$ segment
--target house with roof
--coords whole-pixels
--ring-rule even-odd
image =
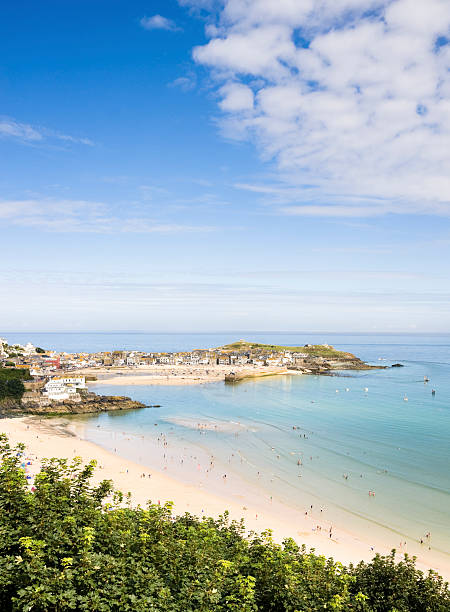
[[[76,401],[80,401],[81,398],[78,392],[81,389],[86,389],[85,377],[83,376],[66,374],[68,375],[59,376],[51,378],[45,385],[43,395],[51,400],[60,401],[67,400]]]

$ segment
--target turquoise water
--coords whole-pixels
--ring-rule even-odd
[[[88,438],[144,464],[151,465],[187,482],[198,483],[201,477],[195,470],[195,464],[213,455],[217,473],[236,474],[251,486],[255,486],[292,507],[303,510],[311,505],[325,509],[330,520],[352,526],[352,530],[370,531],[375,537],[387,528],[398,538],[417,542],[431,531],[433,549],[448,554],[450,550],[450,379],[449,338],[441,337],[433,343],[412,344],[408,337],[398,344],[335,344],[375,363],[388,365],[400,360],[406,367],[364,372],[350,372],[331,377],[283,376],[246,382],[238,385],[215,384],[181,387],[101,387],[101,393],[124,394],[147,403],[162,404],[160,409],[153,408],[121,414],[104,414],[88,420],[86,434]],[[218,429],[199,433],[197,422],[219,425]],[[225,423],[241,423],[239,430],[221,431]],[[167,442],[166,448],[161,445],[162,435]],[[424,375],[431,380],[425,385]]]
[[[301,511],[313,505],[313,513],[322,507],[328,520],[380,538],[387,529],[396,541],[417,542],[430,531],[433,550],[449,555],[450,548],[450,335],[413,335],[265,334],[238,332],[234,334],[201,335],[107,334],[24,335],[0,334],[15,342],[30,340],[44,346],[70,350],[102,350],[121,347],[151,350],[177,350],[219,345],[240,337],[273,343],[296,344],[327,342],[377,364],[389,365],[398,361],[404,364],[404,368],[344,373],[337,377],[287,376],[262,379],[234,385],[214,384],[180,387],[100,386],[99,393],[128,395],[149,404],[160,404],[161,408],[100,415],[86,420],[86,438],[155,469],[165,469],[169,475],[197,485],[205,480],[204,468],[213,456],[216,479],[209,475],[208,487],[219,492],[223,486],[221,475],[226,472],[229,480],[236,476],[252,490],[257,489]],[[199,432],[197,422],[217,423],[217,429]]]

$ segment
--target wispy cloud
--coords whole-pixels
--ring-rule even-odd
[[[119,216],[109,207],[105,204],[100,202],[79,200],[31,199],[27,200],[6,200],[0,201],[0,224],[27,227],[33,227],[41,230],[53,232],[114,234],[123,233],[132,233],[139,234],[154,233],[207,232],[212,231],[216,228],[209,226],[197,226],[180,223],[164,222],[144,216]]]
[[[450,48],[450,8],[447,0],[428,0],[427,4],[412,0],[283,0],[273,3],[266,0],[225,0],[216,4],[215,25],[207,29],[210,39],[207,44],[193,49],[194,60],[209,68],[218,93],[222,129],[228,137],[253,141],[264,159],[275,161],[280,182],[297,193],[289,201],[300,206],[280,209],[283,214],[352,216],[371,216],[393,212],[406,213],[449,214],[450,206]],[[279,203],[281,193],[261,194]],[[201,5],[192,0],[189,5]]]
[[[33,144],[55,141],[60,141],[69,143],[93,146],[94,144],[90,139],[82,137],[76,137],[47,128],[28,124],[20,122],[8,117],[4,117],[0,119],[0,137]]]
[[[33,142],[42,140],[43,136],[38,130],[27,124],[17,122],[11,119],[5,118],[0,120],[0,136],[10,138],[26,141],[31,141]]]
[[[174,21],[158,14],[151,17],[146,17],[141,18],[140,23],[143,28],[147,30],[163,30],[172,31],[172,32],[181,30]]]
[[[381,215],[385,213],[384,209],[380,207],[377,208],[368,206],[351,206],[321,205],[317,206],[313,205],[304,205],[300,206],[281,207],[280,211],[288,215],[299,216],[332,217],[369,217]]]
[[[168,83],[168,87],[175,87],[180,89],[185,92],[190,91],[196,87],[197,82],[196,77],[194,73],[190,73],[190,74],[186,76],[180,77]]]
[[[339,193],[328,190],[328,186],[312,185],[306,185],[299,187],[290,185],[287,180],[283,182],[254,184],[244,183],[235,183],[234,188],[260,195],[260,203],[272,206],[277,214],[296,216],[335,217],[348,217],[359,218],[374,217],[389,214],[410,214],[450,216],[450,201],[444,201],[438,202],[428,197],[420,199],[406,198],[389,199],[382,196],[361,195],[350,192]]]

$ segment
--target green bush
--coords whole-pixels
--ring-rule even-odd
[[[14,369],[0,368],[0,400],[8,397],[20,400],[26,390],[22,381],[31,379],[31,377],[28,369]]]
[[[0,368],[0,379],[8,380],[12,379],[27,380],[32,380],[32,376],[31,376],[28,368]]]
[[[450,598],[447,586],[431,572],[426,576],[415,569],[413,560],[406,557],[404,563],[394,564],[394,557],[377,557],[370,563],[347,567],[299,548],[290,538],[281,545],[273,543],[269,532],[245,538],[243,522],[229,521],[227,513],[216,520],[188,515],[173,517],[170,504],[161,506],[149,503],[145,508],[132,508],[127,499],[113,489],[111,481],[103,481],[97,487],[90,484],[95,462],[83,467],[80,459],[52,459],[45,461],[35,480],[35,492],[30,491],[21,465],[23,445],[11,448],[5,435],[0,435],[0,611],[60,612],[65,610],[131,612],[249,612],[260,611],[289,612],[333,610],[372,611],[444,612],[449,610]]]
[[[25,388],[21,380],[17,379],[6,380],[0,379],[0,400],[8,397],[16,399],[21,399],[25,391]]]

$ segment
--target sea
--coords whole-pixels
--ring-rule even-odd
[[[167,474],[191,484],[205,486],[204,466],[213,461],[218,477],[209,479],[209,488],[220,493],[224,473],[265,496],[302,511],[313,506],[312,514],[325,512],[329,521],[382,541],[388,533],[393,542],[407,541],[413,551],[428,544],[445,560],[450,560],[450,334],[343,334],[300,332],[239,332],[232,333],[189,334],[113,333],[0,333],[11,343],[32,343],[48,349],[91,352],[116,349],[171,351],[215,347],[240,339],[281,345],[328,344],[351,353],[372,364],[387,368],[365,371],[341,371],[332,376],[280,376],[251,380],[237,384],[215,383],[187,386],[92,386],[93,390],[103,394],[124,395],[156,407],[82,418],[87,439],[153,469],[165,470]],[[403,367],[390,367],[399,362]]]

